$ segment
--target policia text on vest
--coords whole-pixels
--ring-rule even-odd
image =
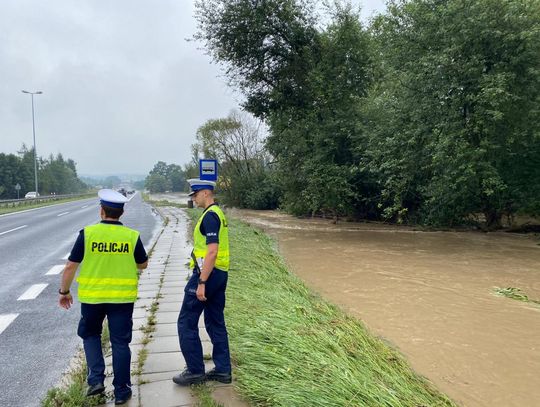
[[[133,252],[130,249],[130,242],[91,242],[91,252],[108,253],[117,253],[121,254],[126,253],[128,254]]]

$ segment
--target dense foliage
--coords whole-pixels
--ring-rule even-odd
[[[186,186],[186,176],[184,170],[178,165],[174,164],[170,164],[160,161],[154,165],[154,166],[145,180],[144,185],[151,193],[156,193],[168,191],[172,191],[176,192],[185,190]]]
[[[20,185],[19,196],[22,199],[26,193],[30,191],[35,191],[34,170],[34,151],[23,145],[20,152],[17,155],[0,153],[0,199],[17,199],[16,184]],[[38,156],[38,186],[40,195],[59,194],[66,194],[83,192],[87,189],[87,185],[78,178],[75,162],[71,159],[65,160],[60,153],[56,157],[52,155],[47,159]]]
[[[390,5],[388,14],[379,18],[374,24],[373,29],[384,70],[377,89],[372,92],[368,105],[370,140],[370,168],[381,180],[384,210],[388,216],[406,211],[414,213],[420,220],[432,224],[459,224],[471,214],[482,213],[488,226],[498,226],[502,215],[527,207],[540,198],[540,123],[539,119],[540,95],[540,1],[488,0],[474,1],[454,0],[398,2]]]
[[[453,225],[482,220],[487,227],[499,227],[502,215],[511,215],[521,210],[539,210],[540,184],[540,0],[398,0],[389,2],[387,12],[363,27],[357,13],[347,4],[336,2],[329,10],[331,21],[325,27],[317,18],[312,0],[199,0],[196,4],[199,29],[196,39],[202,42],[215,61],[223,65],[232,85],[237,87],[245,94],[244,108],[267,123],[270,133],[265,147],[275,160],[275,177],[284,207],[298,214],[326,213],[368,218],[381,218],[401,222],[412,221],[435,225]]]

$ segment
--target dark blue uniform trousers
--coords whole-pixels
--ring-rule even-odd
[[[113,381],[115,398],[121,398],[131,393],[130,369],[131,353],[129,346],[132,338],[132,329],[133,323],[132,319],[134,304],[130,303],[114,304],[110,303],[102,304],[91,304],[81,303],[81,318],[78,328],[78,334],[82,339],[88,367],[87,383],[91,386],[104,382],[105,376],[105,365],[102,351],[101,340],[102,327],[105,316],[107,316],[112,352],[114,377]]]
[[[205,292],[206,301],[199,301],[196,296],[199,274],[195,271],[186,285],[184,299],[177,322],[180,345],[188,370],[192,373],[197,374],[205,372],[202,346],[199,334],[198,322],[203,311],[206,330],[211,340],[213,347],[212,356],[217,372],[227,373],[231,372],[231,368],[228,337],[224,319],[225,293],[228,277],[228,273],[218,269],[214,269],[207,280]]]

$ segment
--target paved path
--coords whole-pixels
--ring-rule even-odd
[[[133,389],[133,397],[126,406],[155,406],[166,407],[195,406],[198,402],[189,387],[182,387],[172,383],[172,377],[185,368],[184,359],[180,351],[176,323],[183,297],[183,290],[190,272],[187,265],[192,245],[188,237],[188,231],[191,227],[188,218],[181,209],[166,207],[161,210],[169,220],[156,244],[150,260],[148,269],[144,271],[139,283],[139,298],[135,304],[134,325],[134,332],[132,344],[132,371],[136,372],[139,367],[138,361],[141,349],[147,354],[140,375],[132,375]],[[244,407],[249,406],[239,398],[234,389],[234,384],[227,385],[209,382],[214,400],[226,407]],[[212,346],[201,319],[200,330],[205,355],[211,355]],[[145,335],[140,328],[147,327],[152,314],[151,305],[156,302],[158,307],[155,317],[154,331]],[[108,392],[112,389],[112,373],[110,355],[107,359],[107,371],[109,375],[105,382]],[[207,370],[211,369],[213,365],[210,360],[207,364]],[[107,406],[114,405],[111,401]]]

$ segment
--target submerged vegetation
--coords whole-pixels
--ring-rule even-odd
[[[540,305],[540,301],[538,300],[531,299],[524,293],[523,293],[521,289],[513,287],[499,288],[501,287],[494,287],[494,292],[498,295],[524,302],[537,304]]]

